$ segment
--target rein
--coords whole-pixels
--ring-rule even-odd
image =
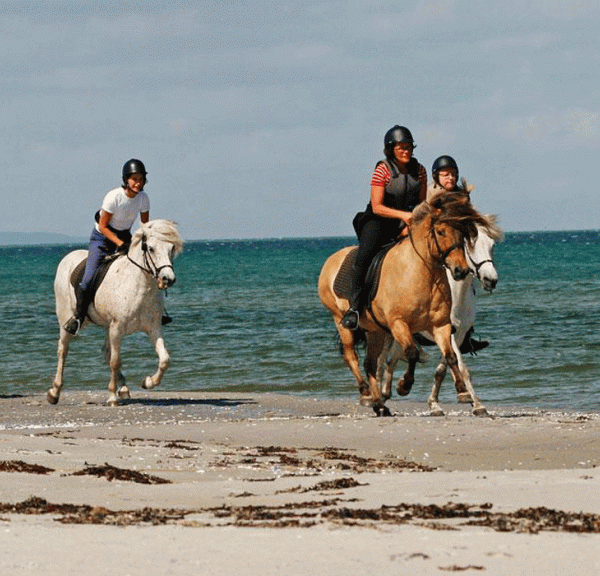
[[[129,252],[127,255],[128,260],[136,266],[157,280],[159,274],[162,269],[166,268],[170,268],[174,270],[172,264],[168,264],[158,267],[154,261],[149,253],[147,245],[145,238],[142,241],[141,246],[143,254],[143,265],[141,265],[132,259],[129,255]]]

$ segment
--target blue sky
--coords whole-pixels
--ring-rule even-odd
[[[464,176],[476,186],[472,200],[484,212],[497,214],[506,231],[600,229],[600,211],[595,173],[600,155],[600,45],[600,5],[598,0],[410,1],[388,0],[302,1],[213,0],[132,2],[60,0],[21,2],[0,0],[0,39],[1,125],[0,232],[57,232],[87,237],[93,216],[107,191],[119,185],[121,166],[130,156],[142,159],[148,168],[151,216],[176,219],[186,239],[353,235],[351,217],[367,205],[371,171],[382,154],[384,132],[396,123],[410,127],[418,146],[414,154],[430,170],[433,159],[442,154],[454,155]]]

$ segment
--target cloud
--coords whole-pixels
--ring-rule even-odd
[[[526,142],[551,150],[560,150],[566,146],[583,147],[597,147],[600,142],[599,115],[598,111],[590,111],[578,109],[572,109],[556,113],[540,113],[528,116],[516,117],[509,120],[505,129],[506,136],[515,141]]]

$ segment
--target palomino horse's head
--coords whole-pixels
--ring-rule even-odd
[[[128,256],[130,260],[155,278],[159,289],[167,289],[175,283],[176,278],[172,263],[175,257],[182,253],[183,243],[174,221],[163,219],[157,219],[142,225],[134,234]],[[143,265],[139,262],[137,256],[140,251]]]
[[[419,227],[424,230],[429,226],[429,249],[431,254],[439,263],[448,268],[455,280],[462,280],[469,274],[470,268],[465,255],[465,244],[471,246],[478,235],[477,225],[487,225],[487,220],[473,208],[470,203],[468,194],[462,194],[454,192],[443,192],[420,204],[413,213],[413,228]]]

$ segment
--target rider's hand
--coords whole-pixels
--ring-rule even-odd
[[[123,254],[127,254],[130,246],[130,244],[126,242],[123,242],[121,245],[116,248],[115,253]]]

